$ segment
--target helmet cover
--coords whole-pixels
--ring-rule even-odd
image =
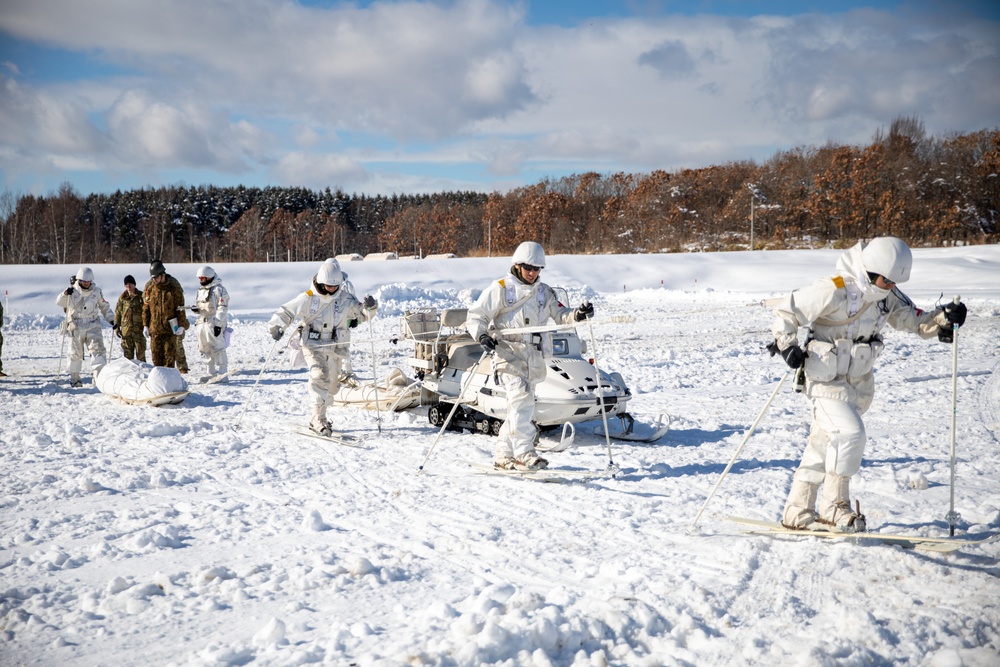
[[[516,249],[512,256],[512,263],[516,265],[523,264],[545,268],[545,255],[542,246],[536,242],[527,241],[520,244]]]
[[[343,275],[338,262],[333,258],[328,258],[321,266],[317,274],[316,282],[325,285],[338,286],[342,284],[343,280]]]
[[[898,238],[894,237],[880,237],[872,240],[862,251],[862,264],[867,272],[875,273],[894,283],[903,283],[909,279],[912,265],[912,253],[907,244]]]

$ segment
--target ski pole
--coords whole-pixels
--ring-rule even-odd
[[[238,429],[242,418],[250,404],[250,400],[253,396],[255,392],[263,374],[268,366],[280,339],[276,339],[272,345],[263,365],[253,386],[250,393],[244,403],[244,406],[239,415],[233,428]]]
[[[443,433],[447,428],[456,411],[463,396],[475,374],[475,370],[490,353],[484,351],[478,361],[467,371],[468,377],[463,381],[458,395],[449,413],[418,469],[418,472],[422,472],[426,463],[441,437]]]
[[[741,451],[748,441],[756,429],[773,400],[776,395],[786,380],[795,370],[789,368],[783,375],[762,409],[746,434],[742,442],[739,446],[695,517],[688,529],[689,531],[695,528],[703,512],[736,461]]]
[[[65,319],[61,325],[62,340],[57,371],[57,378],[61,373],[61,366],[63,358],[65,353],[66,335],[66,322]]]
[[[379,404],[377,377],[377,369],[375,347],[373,327],[370,316],[368,319],[371,346],[373,369],[373,382],[375,394],[375,402],[377,418],[376,420],[378,433],[381,434],[381,414]]]
[[[949,526],[949,535],[954,537],[956,524],[961,520],[961,516],[955,510],[955,487],[956,465],[956,429],[957,395],[958,355],[959,327],[956,323],[952,327],[953,344],[952,367],[952,400],[951,423],[950,464],[950,509],[945,518]],[[960,298],[957,294],[952,302],[956,304],[960,303]]]
[[[597,390],[605,434],[606,444],[609,460],[608,469],[612,469],[615,465],[613,461],[607,417],[603,396],[603,391],[601,385],[601,377],[598,365],[597,349],[592,324],[589,317],[587,319],[593,355],[593,361],[597,382]]]

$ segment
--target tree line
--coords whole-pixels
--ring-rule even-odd
[[[901,116],[864,146],[829,145],[780,151],[761,165],[749,160],[672,172],[598,174],[593,172],[551,179],[503,193],[453,192],[423,195],[366,196],[327,189],[176,186],[79,196],[68,182],[50,196],[0,194],[0,264],[142,262],[158,257],[167,262],[237,262],[318,260],[343,253],[395,252],[403,256],[454,253],[463,256],[508,254],[522,240],[538,240],[551,253],[650,253],[798,247],[849,246],[861,238],[895,234],[915,246],[997,243],[1000,205],[1000,129],[937,137],[927,136],[920,119]]]

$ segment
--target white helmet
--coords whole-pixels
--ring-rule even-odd
[[[544,268],[545,264],[545,256],[544,251],[541,245],[535,242],[522,242],[513,253],[512,260],[513,265],[524,264]]]
[[[903,283],[909,279],[912,265],[912,252],[906,243],[895,237],[880,237],[872,240],[862,251],[862,264],[867,272],[876,273],[895,283]]]
[[[209,266],[207,265],[200,268],[197,273],[197,278],[209,278],[211,279],[216,277],[216,272]]]
[[[94,281],[94,274],[92,270],[88,267],[81,267],[78,271],[76,275],[77,281],[92,282]]]
[[[321,266],[317,274],[316,281],[319,284],[337,286],[341,285],[343,281],[343,275],[337,260],[333,258],[328,258]]]

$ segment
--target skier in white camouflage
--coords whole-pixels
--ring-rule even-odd
[[[874,394],[873,365],[884,347],[880,333],[887,324],[895,329],[916,334],[926,339],[936,336],[943,342],[952,343],[953,327],[965,324],[966,305],[954,302],[931,312],[922,312],[895,286],[909,279],[913,257],[907,244],[896,237],[879,237],[866,244],[862,241],[840,256],[835,273],[780,299],[772,329],[775,340],[768,348],[772,355],[780,354],[790,368],[805,371],[805,394],[809,400],[812,422],[806,448],[794,476],[781,521],[788,528],[858,532],[866,530],[865,516],[851,504],[849,489],[851,478],[859,471],[867,439],[862,416],[870,407]],[[809,329],[808,338],[800,345],[798,333],[801,326]],[[822,493],[818,513],[816,507],[821,485]]]
[[[468,313],[466,326],[473,339],[479,342],[484,351],[493,355],[493,367],[506,393],[507,407],[506,417],[497,439],[494,464],[497,469],[544,469],[549,461],[537,455],[534,445],[537,433],[533,420],[536,386],[544,380],[546,373],[545,356],[551,354],[551,336],[547,334],[504,334],[502,330],[542,325],[551,320],[560,325],[593,317],[593,305],[586,302],[576,309],[561,305],[551,287],[539,281],[540,272],[545,266],[545,255],[541,244],[523,241],[515,250],[508,275],[494,282],[484,290]]]
[[[228,373],[228,356],[226,350],[228,345],[225,335],[228,321],[229,295],[220,278],[211,266],[202,266],[197,273],[200,286],[198,291],[196,304],[192,309],[198,317],[196,321],[198,346],[199,351],[203,357],[207,358],[208,372],[209,377],[222,377]]]
[[[361,303],[353,294],[342,288],[344,277],[337,261],[331,258],[324,261],[312,281],[313,287],[280,307],[269,320],[269,331],[274,340],[280,340],[285,330],[297,320],[302,320],[296,332],[300,335],[302,349],[309,371],[309,392],[311,399],[311,416],[309,428],[322,435],[331,436],[332,428],[327,418],[327,411],[339,389],[342,364],[350,354],[348,331],[352,321],[365,321],[373,317],[378,305],[375,299],[368,294]]]
[[[65,334],[71,336],[68,354],[70,384],[74,387],[82,387],[81,373],[85,350],[89,350],[91,358],[91,368],[95,379],[101,368],[108,362],[101,323],[101,315],[110,324],[114,325],[114,312],[103,296],[102,290],[94,282],[94,272],[88,267],[80,267],[72,284],[57,296],[56,304],[66,311]]]

